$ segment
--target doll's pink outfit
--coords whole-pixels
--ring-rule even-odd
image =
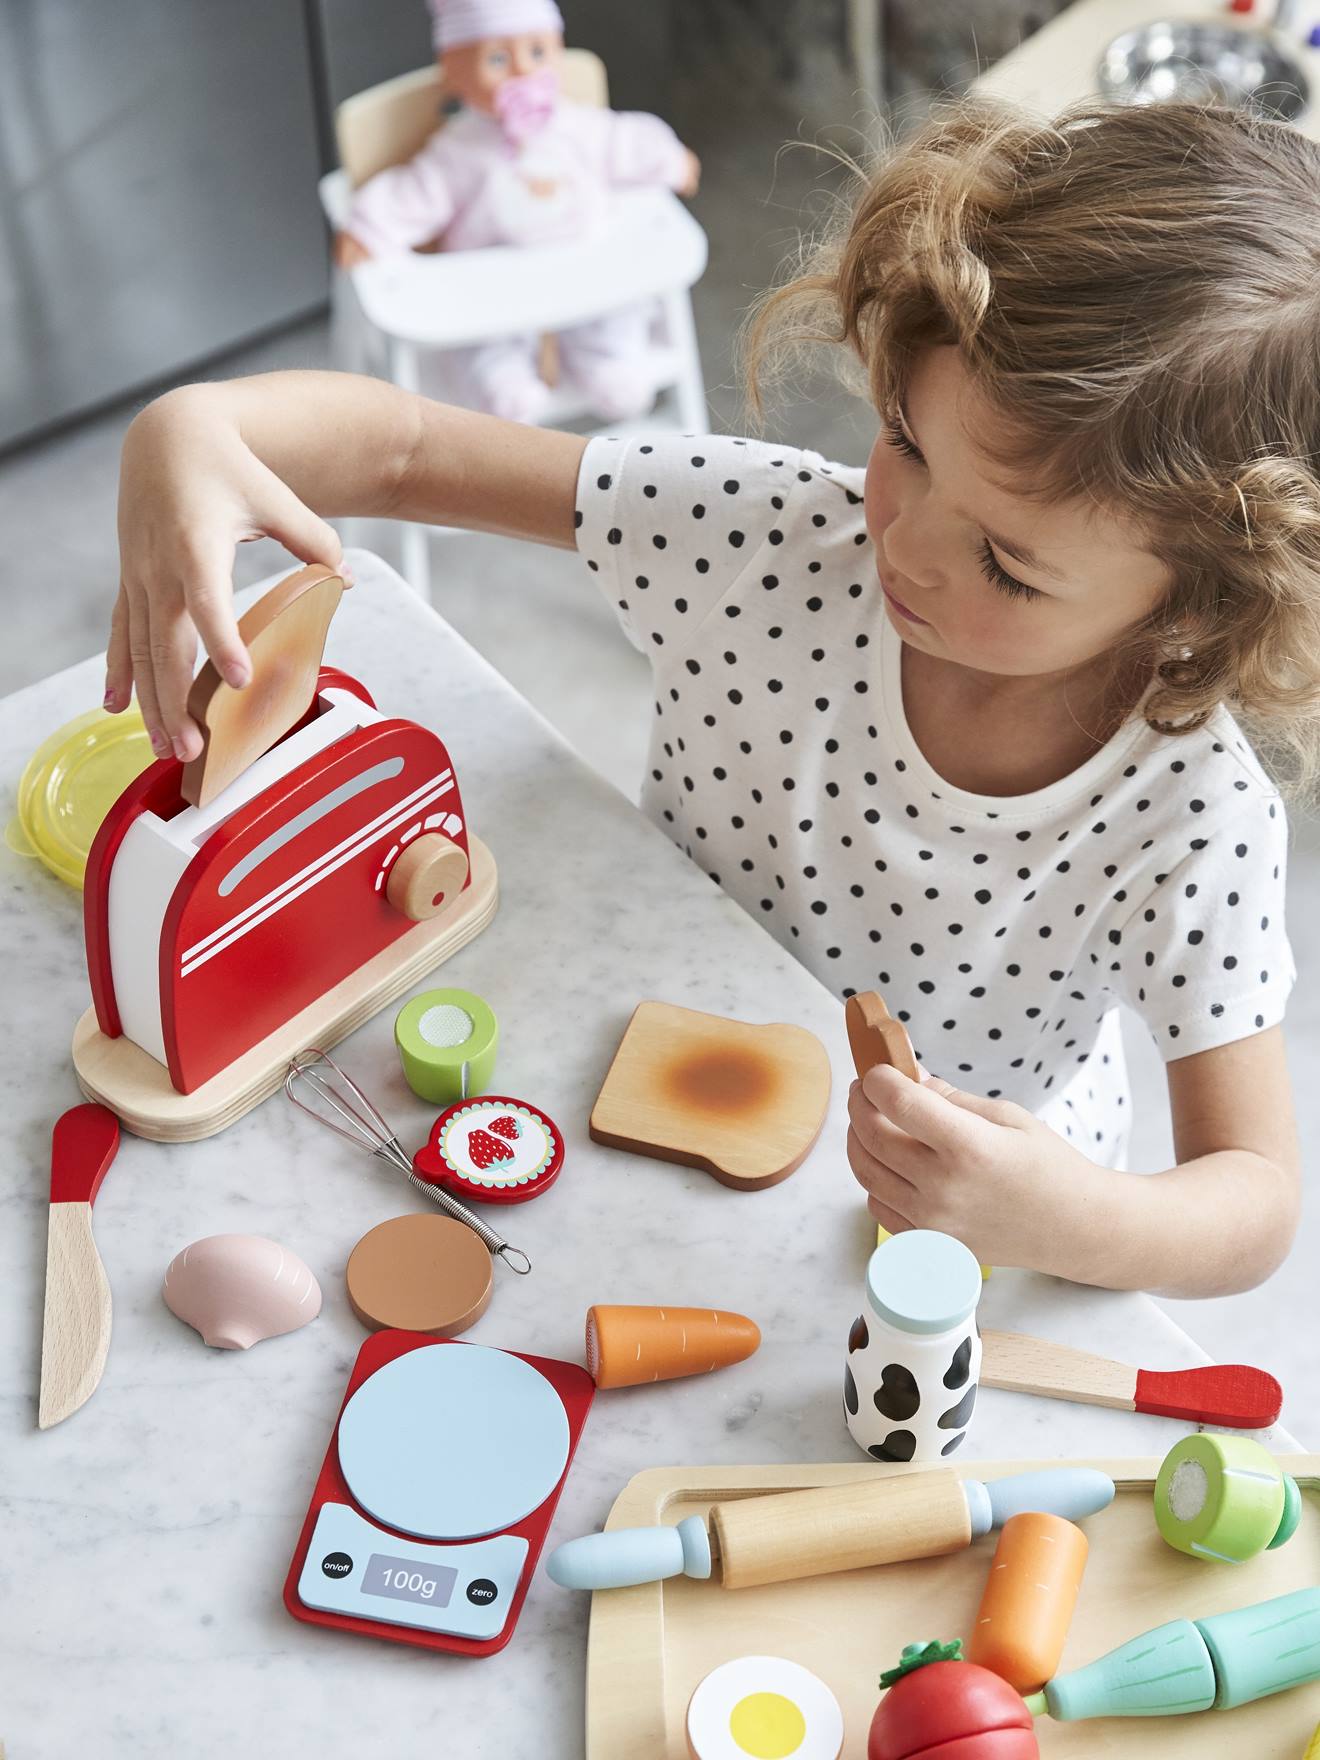
[[[667,124],[654,116],[583,106],[547,94],[537,75],[507,82],[513,90],[500,118],[465,109],[434,135],[413,161],[375,176],[356,193],[346,229],[374,255],[397,253],[437,239],[445,251],[505,245],[534,246],[585,238],[607,224],[613,189],[643,186],[680,187],[688,173],[688,152]],[[654,397],[657,376],[648,342],[650,309],[635,307],[559,334],[563,371],[602,416],[614,420],[643,412]],[[550,396],[537,372],[538,337],[522,335],[450,356],[463,401],[513,419],[536,421]]]

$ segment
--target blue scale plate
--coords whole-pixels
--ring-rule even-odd
[[[424,1539],[461,1540],[496,1533],[518,1523],[545,1501],[565,1471],[570,1451],[569,1422],[559,1393],[536,1369],[515,1355],[476,1345],[453,1344],[407,1352],[375,1371],[349,1400],[338,1424],[339,1467],[356,1502],[369,1515],[393,1528]]]

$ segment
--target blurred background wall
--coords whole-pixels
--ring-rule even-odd
[[[332,110],[343,98],[431,57],[423,0],[0,0],[0,451],[135,392],[166,382],[322,310],[328,289],[324,231],[315,195],[316,177],[334,162]],[[887,93],[905,102],[966,80],[1059,8],[1052,0],[816,0],[562,0],[569,42],[597,50],[608,66],[615,107],[653,109],[673,119],[700,154],[727,130],[730,116],[774,118],[809,134],[854,121],[859,98]],[[766,183],[774,171],[755,127],[744,144]],[[878,51],[859,67],[854,38],[867,15]]]

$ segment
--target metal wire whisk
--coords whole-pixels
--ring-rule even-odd
[[[420,1177],[388,1122],[363,1091],[324,1050],[311,1047],[291,1060],[283,1086],[290,1101],[315,1121],[395,1168],[420,1192],[452,1216],[471,1228],[495,1256],[500,1256],[514,1273],[526,1275],[532,1264],[526,1253],[506,1242],[478,1216],[440,1188]],[[314,1099],[305,1098],[299,1090],[309,1091]],[[330,1115],[331,1111],[343,1122],[337,1122]]]

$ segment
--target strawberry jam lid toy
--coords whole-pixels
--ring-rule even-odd
[[[507,1097],[488,1095],[453,1105],[438,1115],[427,1142],[414,1156],[414,1167],[419,1177],[458,1197],[494,1203],[518,1203],[538,1195],[555,1182],[564,1160],[563,1138],[556,1125],[544,1114],[528,1103]]]
[[[886,1689],[870,1725],[866,1760],[965,1760],[1040,1760],[1032,1716],[1021,1696],[994,1672],[961,1660],[961,1643],[908,1645],[897,1667],[880,1676],[880,1686]]]

